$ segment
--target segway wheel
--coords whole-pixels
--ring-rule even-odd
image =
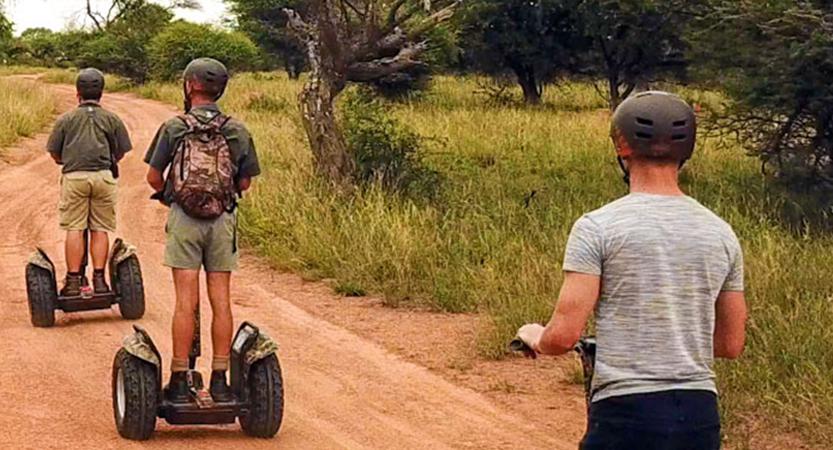
[[[126,439],[137,440],[146,440],[150,438],[155,429],[157,414],[157,404],[160,388],[156,368],[151,364],[136,357],[122,349],[117,354],[114,361],[112,376],[112,396],[114,417],[119,434]]]
[[[248,414],[240,417],[240,423],[243,430],[247,435],[262,438],[270,438],[275,436],[280,429],[283,417],[284,401],[283,383],[281,370],[278,360],[274,354],[253,364],[250,369],[249,380],[249,394],[250,406]]]
[[[55,320],[55,310],[58,298],[56,282],[52,273],[45,269],[29,263],[26,268],[26,272],[27,292],[31,318],[31,323],[36,327],[53,327]]]
[[[137,257],[133,255],[121,262],[117,268],[117,288],[119,295],[119,309],[123,318],[127,320],[136,320],[143,317],[145,310],[145,298],[141,268]]]

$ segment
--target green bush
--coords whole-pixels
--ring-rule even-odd
[[[190,61],[199,57],[210,57],[222,61],[232,71],[252,70],[260,65],[260,53],[258,48],[248,37],[238,32],[228,32],[205,25],[178,21],[171,24],[151,41],[149,48],[151,63],[151,72],[154,79],[163,80],[176,80]]]
[[[397,120],[389,114],[389,109],[383,101],[372,95],[367,89],[348,92],[342,107],[344,131],[350,151],[356,162],[356,179],[367,185],[376,183],[388,191],[422,196],[433,194],[436,188],[437,174],[429,169],[423,164],[421,150],[423,139],[410,128]]]

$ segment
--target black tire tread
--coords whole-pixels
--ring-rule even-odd
[[[145,312],[145,299],[143,281],[140,263],[137,257],[133,255],[121,262],[117,267],[118,279],[118,291],[120,295],[119,304],[120,315],[127,320],[136,320],[142,318]]]
[[[157,404],[160,388],[156,369],[153,365],[130,354],[121,348],[115,358],[113,366],[112,377],[113,414],[119,434],[126,439],[143,441],[150,438],[155,430],[157,411]],[[116,398],[117,376],[119,368],[123,371],[125,388],[125,417],[123,423],[119,424]]]
[[[31,323],[36,327],[53,327],[55,320],[55,309],[57,305],[57,287],[52,273],[44,269],[33,264],[28,264],[26,268],[27,296],[30,309]]]
[[[271,438],[276,435],[282,425],[284,404],[284,394],[281,367],[276,356],[272,355],[254,363],[250,369],[249,386],[249,411],[247,415],[240,418],[240,423],[243,430],[249,436],[261,438]]]

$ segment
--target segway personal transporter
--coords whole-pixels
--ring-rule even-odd
[[[201,374],[195,368],[197,358],[201,355],[199,307],[196,313],[196,330],[189,358],[188,381],[190,396],[188,403],[172,403],[164,397],[162,380],[163,368],[160,354],[147,332],[143,328],[134,325],[134,334],[127,336],[114,361],[112,375],[112,397],[115,423],[120,436],[133,440],[148,440],[154,432],[157,416],[174,425],[232,424],[238,419],[244,432],[252,437],[271,438],[279,431],[283,418],[284,396],[282,375],[277,353],[278,345],[251,323],[245,322],[240,326],[233,340],[230,358],[230,379],[233,401],[216,403],[205,389]]]
[[[141,318],[145,311],[145,297],[141,269],[135,248],[120,239],[116,239],[109,257],[109,270],[110,292],[98,294],[93,291],[86,276],[86,268],[88,264],[89,244],[89,230],[84,233],[85,249],[81,270],[83,276],[81,293],[77,296],[61,296],[58,291],[55,267],[46,252],[40,248],[31,256],[26,267],[27,294],[32,324],[37,327],[53,327],[55,320],[55,310],[71,312],[109,309],[113,304],[118,304],[120,313],[124,319],[133,320]]]

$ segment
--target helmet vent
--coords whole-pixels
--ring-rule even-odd
[[[673,122],[673,126],[678,128],[681,127],[685,127],[687,123],[687,121],[686,120],[683,120],[679,121]]]
[[[638,124],[648,126],[653,126],[654,124],[654,122],[652,120],[644,118],[638,117],[637,116],[636,120]]]
[[[640,132],[636,132],[635,136],[639,139],[649,140],[653,138],[653,135],[648,133]]]
[[[686,140],[688,136],[685,134],[676,134],[672,136],[672,140],[675,141],[682,141]]]

